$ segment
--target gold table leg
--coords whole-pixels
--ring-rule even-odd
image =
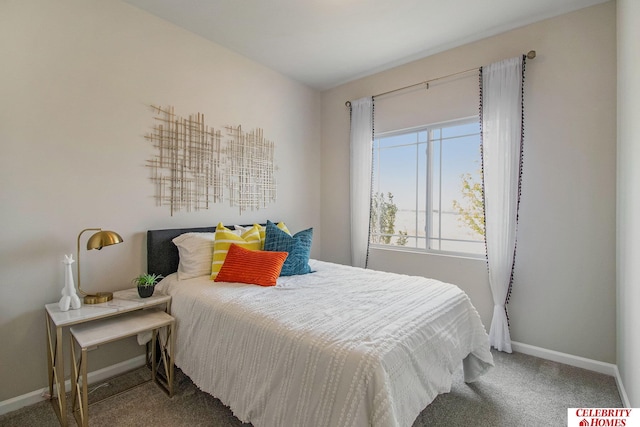
[[[174,369],[175,327],[175,320],[168,325],[166,327],[166,337],[163,343],[162,335],[158,329],[153,330],[151,344],[151,363],[152,379],[169,397],[173,397]]]
[[[46,315],[47,341],[47,355],[49,383],[49,398],[52,402],[53,408],[59,420],[61,426],[65,427],[68,425],[66,407],[66,396],[64,380],[64,365],[62,335],[62,327],[55,327],[55,338],[52,333],[51,321],[49,315]]]
[[[71,398],[72,412],[77,424],[84,427],[88,427],[88,394],[87,371],[87,349],[83,347],[80,350],[80,355],[79,360],[76,356],[76,346],[73,334],[70,338],[72,363],[71,374],[72,387]]]

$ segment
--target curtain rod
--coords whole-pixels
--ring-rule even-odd
[[[422,85],[426,85],[428,90],[429,83],[435,81],[474,71],[479,69],[481,67],[477,67],[443,76],[442,76],[414,84],[395,89],[385,92],[379,94],[373,95],[373,98],[404,90],[410,88]],[[531,50],[525,55],[529,59],[534,59],[536,56],[536,50]],[[351,101],[346,101],[344,106],[351,107]]]

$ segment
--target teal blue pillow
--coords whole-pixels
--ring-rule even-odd
[[[265,241],[264,250],[268,251],[287,252],[288,254],[281,271],[280,276],[288,276],[306,274],[312,272],[309,264],[310,251],[312,242],[313,228],[301,231],[292,236],[279,228],[271,221],[267,221],[265,232]]]

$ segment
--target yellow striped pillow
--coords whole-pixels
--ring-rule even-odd
[[[259,224],[254,224],[254,227],[258,227],[260,233],[261,243],[261,250],[263,250],[265,241],[266,231],[266,227]],[[277,224],[278,228],[284,231],[291,236],[291,233],[283,221]],[[237,231],[240,230],[241,234],[246,231],[251,229],[249,228],[238,225],[234,225],[234,229]]]
[[[234,243],[246,249],[253,250],[259,250],[261,247],[260,233],[258,227],[254,226],[250,228],[239,236],[229,229],[224,227],[223,223],[219,223],[216,228],[213,246],[213,254],[211,280],[215,279],[223,264],[230,246]]]

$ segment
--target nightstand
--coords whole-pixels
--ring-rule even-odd
[[[64,374],[65,366],[62,335],[63,329],[76,325],[121,315],[134,311],[156,307],[164,308],[165,313],[170,314],[171,297],[157,294],[147,298],[139,298],[136,288],[114,292],[114,299],[104,303],[89,305],[83,304],[80,309],[64,311],[60,311],[58,303],[45,304],[47,337],[47,355],[49,382],[49,392],[53,407],[62,426],[68,425],[66,406],[66,395]]]
[[[149,331],[152,332],[151,380],[163,387],[169,396],[173,397],[173,380],[174,372],[173,355],[175,344],[175,319],[170,315],[159,309],[152,308],[133,311],[127,313],[77,325],[70,328],[71,338],[72,373],[72,390],[71,397],[72,411],[78,425],[84,427],[88,426],[88,380],[87,375],[88,351],[101,345]],[[164,376],[167,380],[166,384],[158,381],[159,377],[157,370],[161,364],[165,368]],[[157,364],[156,348],[160,348],[160,358],[163,363]],[[166,334],[162,340],[159,333],[162,328],[166,328]],[[76,347],[80,347],[80,355],[76,357]]]

